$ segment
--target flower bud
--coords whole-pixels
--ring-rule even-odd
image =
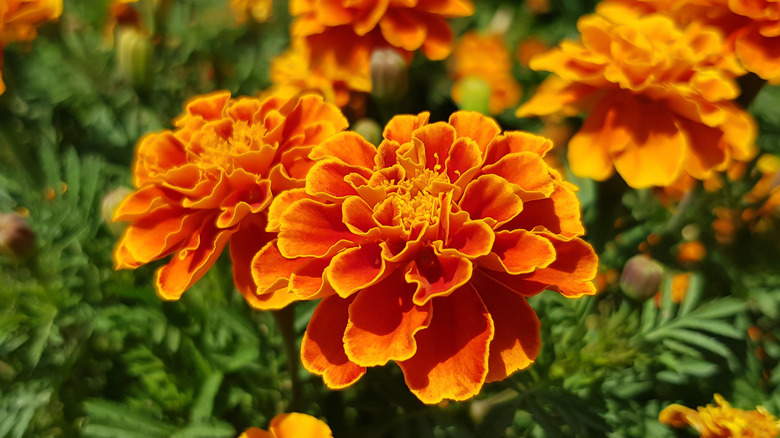
[[[457,81],[453,86],[458,89],[452,93],[458,96],[459,104],[460,109],[465,110],[478,112],[482,114],[490,114],[489,107],[491,95],[491,87],[486,81],[481,78],[474,76],[469,76]]]
[[[118,187],[106,194],[103,199],[101,205],[101,212],[102,218],[105,222],[110,232],[115,236],[119,236],[124,230],[127,225],[127,222],[121,221],[113,221],[114,212],[119,205],[132,191],[130,188],[124,187]]]
[[[358,120],[353,124],[351,130],[359,134],[369,142],[377,146],[382,141],[382,128],[374,120],[367,118],[363,118]]]
[[[124,26],[119,29],[118,34],[116,54],[117,58],[117,70],[137,88],[142,88],[148,85],[151,78],[151,70],[152,44],[147,35],[142,31],[134,27]]]
[[[663,279],[664,268],[656,261],[644,255],[639,254],[629,259],[624,266],[619,282],[621,288],[626,295],[631,298],[639,301],[643,301],[651,297],[657,293]]]
[[[0,213],[0,253],[11,257],[23,259],[31,256],[35,248],[35,234],[26,219],[21,215],[17,213]]]
[[[405,60],[396,50],[389,48],[380,48],[373,51],[371,55],[370,66],[372,87],[371,95],[379,100],[394,101],[399,101],[406,93],[408,86],[408,68]]]

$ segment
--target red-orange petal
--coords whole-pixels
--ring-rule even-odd
[[[521,277],[525,282],[549,285],[546,289],[555,290],[568,297],[574,298],[586,295],[596,294],[596,288],[592,281],[595,277],[598,265],[598,258],[592,247],[580,238],[564,239],[554,235],[545,233],[542,235],[549,239],[555,248],[556,260],[547,267]]]
[[[544,137],[521,131],[508,131],[503,134],[498,136],[488,145],[486,155],[485,163],[490,164],[495,163],[505,156],[513,153],[526,152],[536,153],[543,158],[548,151],[552,149],[553,145],[552,141]]]
[[[348,175],[355,173],[362,176],[366,179],[370,178],[371,174],[370,170],[363,167],[348,165],[340,160],[331,158],[317,162],[310,170],[306,179],[306,193],[319,198],[331,201],[337,201],[349,196],[353,196],[358,194],[353,185],[345,180]]]
[[[381,247],[374,242],[357,247],[345,249],[334,256],[327,270],[327,277],[328,281],[337,294],[345,298],[381,280],[387,268],[385,260],[381,256]]]
[[[512,274],[523,274],[531,272],[538,268],[545,268],[556,260],[555,248],[549,240],[534,233],[521,229],[509,231],[505,230],[496,233],[495,242],[492,249],[492,253],[478,260],[479,265],[495,271],[502,271]]]
[[[413,131],[427,124],[429,119],[430,114],[427,112],[423,112],[416,115],[399,115],[394,117],[388,122],[383,131],[383,137],[389,140],[392,140],[400,144],[403,144],[411,141]]]
[[[354,383],[365,374],[366,369],[350,361],[345,352],[342,339],[347,326],[349,305],[354,301],[352,297],[346,299],[334,295],[325,298],[318,304],[310,320],[302,341],[301,350],[301,358],[304,368],[310,372],[322,376],[325,384],[332,389],[341,389]]]
[[[273,418],[269,426],[269,432],[273,434],[271,438],[333,438],[331,430],[326,423],[314,417],[305,414],[293,412],[278,415]],[[257,438],[265,438],[263,435]]]
[[[447,297],[436,298],[433,303],[433,317],[429,326],[415,335],[417,343],[417,351],[411,359],[399,362],[407,385],[414,394],[422,401],[429,404],[437,403],[445,399],[464,400],[476,395],[484,384],[488,369],[489,344],[494,337],[494,326],[492,320],[474,287],[468,283]]]
[[[302,199],[289,206],[280,219],[281,228],[278,234],[278,247],[281,254],[285,257],[291,258],[304,256],[311,257],[320,257],[338,247],[350,246],[356,240],[356,236],[349,231],[342,221],[341,206],[337,204],[327,205],[308,199]]]
[[[618,103],[617,99],[607,98],[598,103],[588,116],[579,132],[569,141],[568,158],[572,173],[578,176],[590,178],[600,181],[606,180],[613,174],[613,165],[609,154],[610,150],[623,150],[629,142],[629,137],[625,111]]]
[[[494,226],[498,226],[511,220],[523,210],[523,202],[504,178],[496,175],[489,174],[481,176],[467,185],[465,190],[458,204],[461,210],[468,212],[471,219],[484,219],[489,218],[488,223]]]
[[[251,305],[257,295],[257,286],[254,281],[252,271],[252,263],[255,255],[269,242],[273,239],[274,235],[264,232],[265,224],[264,216],[259,214],[247,217],[241,224],[237,231],[231,237],[229,243],[229,252],[233,267],[233,277],[235,286]]]
[[[452,114],[449,119],[449,124],[454,127],[458,138],[462,137],[466,137],[475,141],[483,153],[486,150],[488,145],[494,138],[500,134],[501,129],[494,119],[476,112],[468,111],[457,111]]]
[[[544,197],[550,196],[554,189],[553,180],[548,169],[547,165],[538,154],[531,152],[521,152],[517,153],[512,153],[503,157],[495,163],[488,166],[483,167],[483,172],[500,176],[509,182],[517,185],[527,192],[538,192]]]
[[[390,360],[407,360],[415,354],[417,347],[414,335],[420,330],[428,327],[432,316],[431,303],[421,306],[415,305],[412,300],[414,286],[406,283],[400,275],[394,275],[381,282],[369,287],[358,294],[349,309],[349,320],[344,337],[345,351],[350,360],[362,366],[383,366]]]
[[[567,236],[576,236],[583,235],[585,231],[580,219],[581,218],[579,202],[574,191],[563,185],[558,185],[550,198],[546,198],[524,202],[522,211],[512,220],[500,228],[503,229],[523,229],[531,231],[539,227],[556,234]]]
[[[416,259],[408,264],[404,273],[406,281],[417,285],[413,298],[414,304],[423,305],[435,297],[449,295],[469,281],[473,270],[473,263],[463,256],[436,254],[432,249],[426,248],[420,252]]]
[[[346,131],[335,134],[314,148],[309,155],[309,158],[316,160],[324,158],[336,158],[350,165],[364,167],[371,170],[375,165],[374,160],[377,153],[376,147],[363,138],[360,134],[350,131]]]

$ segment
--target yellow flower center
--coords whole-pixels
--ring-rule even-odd
[[[192,161],[198,163],[201,168],[216,168],[229,173],[234,169],[234,157],[259,148],[254,139],[259,137],[261,127],[257,125],[250,126],[247,122],[243,121],[228,124],[223,121],[209,124],[193,136],[190,149]]]
[[[438,224],[442,206],[440,194],[449,191],[454,188],[446,174],[437,172],[439,166],[434,170],[425,168],[418,171],[414,177],[403,180],[397,183],[397,191],[393,194],[393,201],[395,208],[395,216],[405,233],[409,233],[416,224],[425,223],[432,225]]]

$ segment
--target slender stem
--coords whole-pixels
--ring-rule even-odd
[[[748,108],[760,91],[766,82],[765,80],[752,73],[751,73],[741,77],[737,80],[742,92],[735,102],[743,108]]]
[[[272,312],[277,326],[283,338],[292,388],[292,392],[291,411],[299,411],[301,408],[301,384],[299,378],[299,371],[300,365],[299,352],[296,342],[297,337],[294,329],[295,313],[295,302],[282,309]]]

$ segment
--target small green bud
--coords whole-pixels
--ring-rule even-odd
[[[373,51],[371,55],[370,66],[372,85],[371,95],[376,99],[394,102],[400,101],[406,93],[408,88],[408,68],[405,60],[396,50],[389,48],[381,48]]]
[[[663,279],[664,269],[659,263],[647,256],[640,254],[629,259],[624,266],[619,282],[621,288],[626,295],[634,300],[643,301],[653,297],[658,291]]]
[[[137,88],[142,88],[148,86],[151,80],[151,71],[152,45],[148,36],[142,31],[134,27],[124,26],[119,29],[118,33],[116,54],[118,71]]]
[[[101,214],[102,218],[112,235],[119,236],[123,232],[127,225],[127,222],[119,221],[114,221],[113,217],[116,209],[119,205],[132,191],[130,188],[124,187],[119,187],[114,189],[105,195],[101,203]]]
[[[490,114],[489,107],[490,109],[491,87],[487,82],[481,78],[472,76],[461,79],[456,85],[460,88],[461,100],[459,104],[460,109],[470,111],[475,111],[484,114]]]

